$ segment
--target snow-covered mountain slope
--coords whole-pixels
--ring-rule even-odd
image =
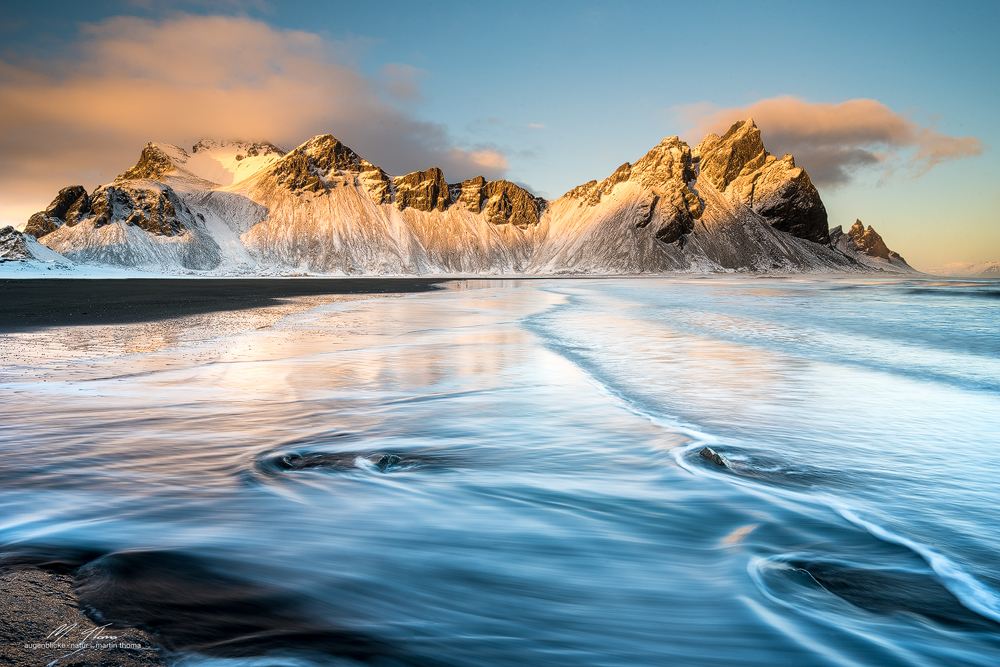
[[[961,262],[948,264],[941,266],[925,269],[924,272],[935,275],[950,277],[983,278],[996,279],[1000,279],[1000,260],[995,262],[973,263]]]
[[[667,138],[634,164],[624,164],[606,179],[582,185],[549,203],[512,183],[476,178],[450,185],[436,168],[393,178],[330,135],[318,135],[288,153],[268,143],[201,141],[190,152],[170,144],[152,143],[144,148],[137,164],[91,194],[78,186],[63,189],[47,210],[33,215],[28,227],[45,245],[76,262],[140,269],[159,273],[264,274],[309,272],[335,275],[438,274],[614,274],[721,271],[787,272],[810,271],[912,271],[898,256],[883,258],[884,244],[870,228],[856,239],[837,230],[834,244],[826,227],[826,212],[815,188],[789,155],[779,161],[764,150],[757,127],[752,120],[739,122],[722,137],[711,135],[694,150],[676,137]]]
[[[323,135],[307,142],[268,169],[225,190],[266,207],[269,216],[240,237],[259,264],[289,270],[342,274],[456,273],[510,273],[522,271],[532,246],[540,203],[512,183],[505,188],[475,178],[455,190],[466,200],[452,201],[451,190],[438,169],[392,179],[331,136]],[[517,194],[535,204],[534,218],[521,226],[509,220],[526,213],[508,201]]]
[[[5,276],[29,274],[38,274],[45,275],[44,271],[55,271],[58,276],[73,268],[73,262],[43,245],[36,240],[34,236],[17,231],[11,226],[0,229],[0,275]]]

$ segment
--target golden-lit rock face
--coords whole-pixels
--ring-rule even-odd
[[[848,234],[858,247],[860,251],[871,256],[884,259],[888,259],[891,252],[888,248],[879,234],[869,225],[867,231],[860,220],[856,220]]]
[[[717,189],[733,196],[766,219],[773,227],[797,237],[824,244],[830,242],[827,213],[818,192],[803,169],[796,167],[793,156],[787,154],[780,160],[768,153],[761,139],[760,132],[753,120],[749,119],[734,124],[722,137],[710,133],[694,150],[694,155],[700,164],[699,179],[705,178]]]
[[[438,168],[433,168],[428,170],[415,172],[393,179],[393,184],[396,190],[396,205],[398,209],[413,208],[420,211],[429,212],[433,210],[445,211],[452,202],[448,185],[445,181],[442,171]]]
[[[137,163],[129,169],[116,177],[115,182],[131,180],[146,179],[161,181],[169,174],[176,170],[174,165],[166,154],[152,143],[149,143],[143,150]]]
[[[540,214],[544,209],[544,200],[534,197],[531,193],[507,180],[487,181],[481,176],[451,185],[447,184],[440,169],[434,168],[429,170],[416,172],[394,179],[393,183],[396,190],[396,205],[399,210],[411,208],[421,211],[444,211],[456,204],[474,213],[482,213],[491,225],[512,225],[524,229],[538,224]]]
[[[476,213],[481,213],[486,181],[482,175],[474,178],[465,180],[459,184],[453,184],[449,186],[450,193],[452,200],[471,212]]]
[[[630,274],[687,271],[912,270],[870,230],[827,230],[826,211],[807,174],[787,155],[780,159],[767,153],[753,119],[735,123],[723,136],[709,135],[694,150],[676,136],[665,138],[638,160],[622,164],[603,180],[590,180],[550,203],[508,180],[488,181],[481,176],[450,184],[441,169],[433,168],[393,177],[329,134],[318,135],[288,153],[266,142],[202,140],[189,152],[167,143],[146,145],[136,165],[90,195],[80,186],[65,187],[47,209],[31,217],[27,231],[44,238],[44,245],[77,261],[164,271],[179,267],[250,275],[264,270],[353,274],[463,273],[569,273]]]
[[[523,229],[533,226],[538,224],[540,212],[544,209],[544,200],[535,197],[522,188],[506,180],[487,182],[483,190],[483,195],[486,201],[483,209],[486,215],[487,221],[494,225],[510,224]]]
[[[696,178],[692,163],[690,146],[675,136],[663,139],[659,144],[634,164],[625,163],[619,167],[608,177],[601,182],[591,181],[568,192],[565,197],[579,199],[580,205],[597,206],[604,197],[610,196],[618,185],[630,182],[639,186],[645,194],[635,209],[633,223],[636,228],[645,228],[650,224],[657,210],[659,222],[654,232],[656,238],[665,244],[683,243],[683,236],[693,230],[695,221],[700,218],[704,210],[701,200],[690,188],[688,183]]]

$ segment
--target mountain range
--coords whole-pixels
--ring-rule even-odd
[[[996,279],[1000,278],[1000,261],[973,263],[963,262],[957,262],[925,269],[925,272],[930,274],[950,277],[983,278]]]
[[[135,165],[90,193],[80,185],[61,189],[48,208],[31,216],[22,235],[11,228],[0,230],[0,260],[53,261],[40,247],[69,263],[175,274],[231,275],[568,274],[652,274],[670,272],[914,272],[872,229],[858,222],[849,230],[829,229],[826,210],[816,188],[790,154],[779,158],[767,152],[753,119],[736,122],[722,137],[711,133],[693,149],[677,137],[666,138],[636,162],[623,164],[605,179],[582,184],[551,202],[512,182],[479,177],[449,184],[438,167],[393,177],[328,134],[316,136],[289,152],[269,143],[203,140],[189,150],[165,143],[148,143]]]

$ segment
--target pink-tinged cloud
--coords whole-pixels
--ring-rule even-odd
[[[986,146],[977,137],[953,137],[921,125],[876,100],[855,98],[838,104],[812,103],[788,96],[762,100],[742,108],[718,109],[702,104],[680,109],[682,115],[695,124],[691,135],[700,138],[709,132],[721,134],[735,121],[752,117],[760,129],[766,148],[775,154],[793,153],[798,165],[806,169],[813,181],[822,185],[841,185],[846,183],[861,169],[876,166],[888,174],[900,168],[918,178],[940,163],[981,154]]]
[[[0,62],[0,217],[6,225],[45,206],[59,188],[78,183],[90,188],[108,181],[132,164],[147,141],[162,141],[189,147],[203,137],[270,141],[290,149],[314,135],[330,132],[370,160],[395,175],[438,165],[452,181],[483,174],[488,178],[501,178],[509,168],[505,156],[491,146],[456,146],[443,125],[420,121],[391,101],[420,97],[416,83],[421,71],[400,64],[387,67],[382,81],[365,78],[349,61],[354,45],[331,43],[310,32],[276,29],[250,18],[180,15],[160,21],[120,16],[82,27],[79,41],[70,47],[73,57],[51,62]]]

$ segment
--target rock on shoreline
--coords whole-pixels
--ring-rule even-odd
[[[96,623],[81,610],[73,588],[74,580],[72,576],[35,568],[0,568],[0,665],[70,667],[137,667],[158,666],[166,664],[157,646],[148,633],[138,629]]]

